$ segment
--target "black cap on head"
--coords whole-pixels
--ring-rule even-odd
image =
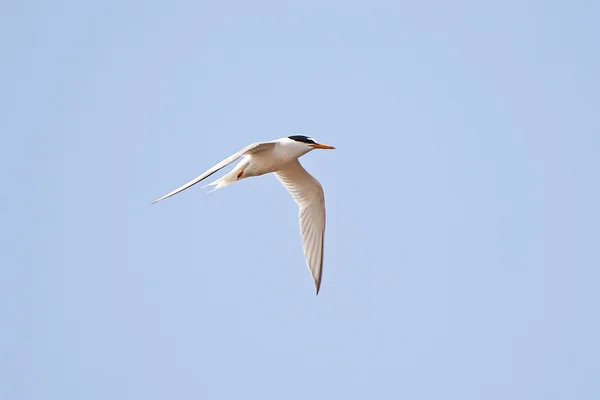
[[[300,135],[295,135],[287,137],[292,140],[308,144],[316,144],[316,142],[311,138],[306,136]]]

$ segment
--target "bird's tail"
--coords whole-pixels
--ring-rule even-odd
[[[238,165],[231,171],[225,175],[214,181],[204,186],[203,188],[210,186],[215,187],[207,193],[210,193],[214,191],[225,187],[235,182],[239,179],[237,178],[238,174],[244,167],[243,165]]]
[[[233,181],[225,181],[224,178],[226,177],[222,177],[217,180],[206,185],[203,187],[205,188],[209,186],[214,186],[214,188],[207,193],[210,193],[214,191],[225,187],[235,182],[235,180]]]

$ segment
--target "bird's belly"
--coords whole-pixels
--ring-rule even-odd
[[[268,152],[268,154],[262,154],[261,153],[250,155],[249,160],[248,166],[245,168],[243,176],[247,177],[254,176],[258,176],[276,171],[280,169],[288,160],[282,157],[278,157],[271,152]]]

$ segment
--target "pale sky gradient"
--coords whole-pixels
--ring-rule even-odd
[[[145,1],[5,0],[0,6],[0,131],[2,135],[2,261],[0,271],[0,400],[215,399],[599,400],[600,396],[600,211],[600,77],[600,3],[591,1],[296,1]],[[313,151],[301,161],[324,186],[328,210],[323,284],[318,297],[304,263],[294,201],[273,176],[256,177],[210,194],[198,186],[156,205],[150,203],[249,143],[302,133],[337,147],[336,151]]]

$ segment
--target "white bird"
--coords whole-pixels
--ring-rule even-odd
[[[320,289],[322,275],[325,222],[326,217],[324,195],[321,184],[305,170],[297,159],[314,149],[335,149],[335,147],[318,143],[313,138],[300,135],[295,135],[268,142],[256,143],[249,145],[215,165],[198,177],[153,202],[153,204],[181,192],[207,178],[241,157],[240,161],[228,174],[205,186],[214,186],[213,191],[229,185],[242,179],[273,173],[289,192],[299,207],[299,219],[300,229],[307,266],[313,279],[317,296]]]

